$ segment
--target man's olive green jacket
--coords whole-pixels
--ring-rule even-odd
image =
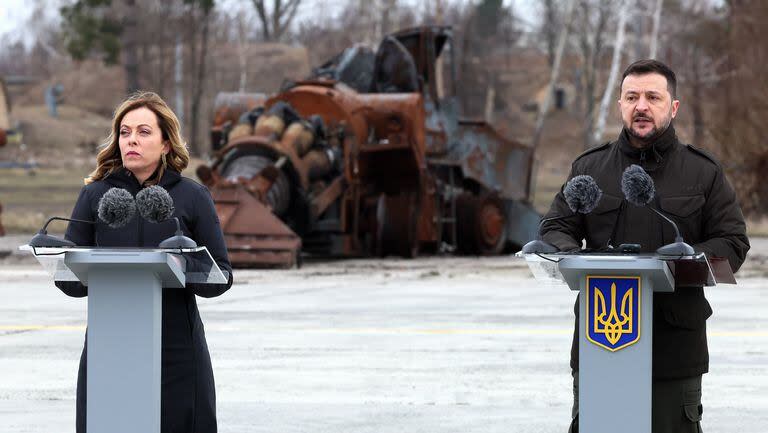
[[[647,207],[638,207],[626,201],[621,191],[621,175],[630,164],[638,164],[646,170],[655,182],[656,196],[649,206],[654,206],[676,222],[685,241],[693,246],[696,251],[712,256],[727,258],[734,272],[741,266],[750,247],[745,231],[744,219],[734,192],[718,162],[704,151],[678,141],[672,125],[655,142],[642,151],[629,144],[628,132],[624,129],[616,141],[589,150],[574,160],[569,178],[579,175],[591,175],[604,193],[594,212],[585,215],[573,213],[567,206],[561,188],[545,218],[567,215],[573,216],[543,224],[543,239],[564,251],[580,248],[584,239],[588,249],[600,249],[625,243],[640,243],[642,252],[653,252],[660,246],[673,242],[676,237],[672,226]],[[707,372],[709,359],[706,336],[706,319],[713,313],[701,287],[678,287],[674,293],[654,295],[653,352],[653,374],[656,379],[690,377]],[[571,353],[571,367],[578,371],[578,346],[575,330]],[[575,307],[577,327],[579,323],[578,300]]]

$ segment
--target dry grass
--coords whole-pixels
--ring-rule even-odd
[[[51,216],[69,217],[80,190],[83,185],[83,179],[92,170],[91,166],[82,165],[77,167],[67,168],[44,167],[36,170],[12,169],[0,169],[0,202],[4,208],[0,217],[4,226],[9,234],[24,234],[37,232],[44,223]],[[203,162],[198,159],[193,159],[188,168],[183,174],[197,180],[193,170]],[[51,224],[49,231],[56,233],[62,233],[66,228],[66,223],[57,221]]]
[[[747,219],[747,233],[749,237],[768,237],[768,217],[754,217]]]
[[[3,206],[3,212],[1,216],[4,226],[9,233],[32,233],[38,230],[49,216],[69,216],[73,205],[83,184],[83,179],[91,169],[84,167],[78,168],[52,168],[32,170],[16,169],[5,169],[0,172],[0,201]],[[52,232],[63,232],[66,226],[64,223],[56,223],[51,226]]]
[[[566,179],[568,174],[568,171],[557,171],[544,167],[537,172],[536,186],[533,200],[534,208],[539,212],[543,214],[548,210],[555,196]]]
[[[5,159],[27,161],[31,160],[45,166],[60,167],[65,166],[91,165],[95,160],[96,148],[106,137],[110,127],[110,119],[83,110],[72,106],[63,105],[59,109],[57,119],[49,116],[46,107],[42,106],[14,107],[14,116],[21,124],[24,145],[8,146],[2,150],[1,156]]]

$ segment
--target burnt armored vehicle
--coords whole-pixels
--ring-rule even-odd
[[[297,262],[300,252],[331,256],[398,255],[412,258],[420,252],[454,252],[489,256],[520,245],[534,236],[539,217],[528,202],[532,179],[533,148],[501,136],[485,122],[460,118],[455,93],[456,82],[450,28],[432,26],[400,31],[384,38],[376,52],[354,45],[318,69],[306,80],[285,84],[280,92],[268,98],[255,94],[222,94],[217,98],[212,136],[216,156],[211,166],[201,166],[197,173],[213,195],[232,263],[238,266],[290,266]]]
[[[6,89],[5,81],[0,76],[0,147],[6,145],[7,141],[8,130],[11,128],[10,108],[10,102],[8,98],[8,93]],[[0,202],[0,236],[5,236],[5,230],[2,224],[2,205]]]
[[[2,128],[0,128],[0,147],[5,145],[7,140],[6,131]],[[2,223],[2,205],[0,202],[0,236],[4,236],[5,234],[5,229]]]

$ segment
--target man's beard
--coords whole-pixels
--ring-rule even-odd
[[[645,143],[650,143],[656,139],[665,132],[670,125],[672,120],[672,116],[668,115],[660,128],[655,126],[650,131],[644,135],[642,135],[634,130],[631,125],[624,125],[626,129],[631,136],[635,138],[639,141]],[[636,116],[632,118],[632,123],[639,118],[647,119],[652,122],[650,118],[643,116]]]

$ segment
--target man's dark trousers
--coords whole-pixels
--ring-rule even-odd
[[[703,409],[701,402],[701,383],[702,375],[680,379],[658,380],[653,380],[652,389],[652,433],[702,433],[700,422],[702,417]],[[574,378],[573,383],[574,402],[572,412],[573,420],[569,429],[569,433],[578,433],[578,371],[572,373]]]

